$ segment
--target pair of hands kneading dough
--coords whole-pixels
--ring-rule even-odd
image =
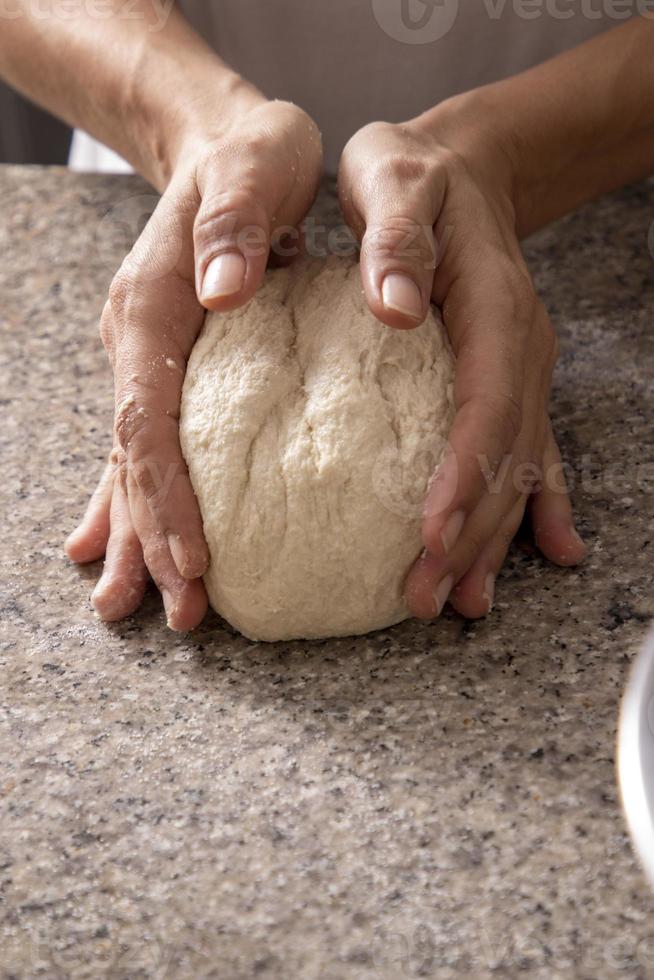
[[[440,318],[432,307],[421,327],[405,332],[380,324],[368,309],[362,292],[358,265],[352,260],[331,257],[269,272],[250,303],[227,314],[209,313],[190,358],[183,392],[180,425],[181,444],[200,507],[211,560],[204,582],[212,605],[228,622],[249,638],[268,641],[359,634],[392,625],[410,616],[403,594],[405,576],[421,551],[421,511],[430,478],[442,458],[453,417],[454,358]]]

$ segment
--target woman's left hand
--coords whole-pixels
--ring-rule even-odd
[[[495,580],[528,505],[537,544],[546,557],[560,565],[575,564],[585,556],[585,547],[575,529],[559,453],[548,414],[549,391],[558,342],[545,308],[537,296],[519,244],[512,195],[511,152],[463,113],[460,121],[447,102],[445,111],[435,110],[406,124],[373,123],[356,133],[344,150],[339,173],[339,194],[344,216],[361,242],[361,276],[368,305],[377,319],[394,328],[409,329],[424,321],[430,300],[439,307],[457,360],[454,392],[456,412],[446,456],[428,490],[422,527],[425,550],[408,575],[406,593],[412,613],[425,619],[439,614],[447,600],[466,617],[484,616],[492,607]]]

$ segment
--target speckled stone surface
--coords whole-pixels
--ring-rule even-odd
[[[498,584],[497,606],[486,622],[468,623],[451,613],[430,626],[411,622],[364,638],[261,646],[235,635],[213,616],[191,636],[168,633],[154,593],[134,619],[107,628],[94,619],[87,598],[100,568],[75,569],[62,557],[62,539],[73,526],[104,463],[111,421],[111,381],[96,326],[110,279],[149,192],[136,178],[79,177],[60,170],[0,169],[0,280],[2,447],[0,770],[0,977],[177,980],[263,978],[318,980],[432,977],[645,978],[654,976],[654,905],[630,849],[616,799],[613,756],[617,706],[625,675],[654,611],[653,555],[654,263],[647,237],[654,214],[654,182],[645,183],[604,198],[556,224],[527,243],[528,260],[563,341],[552,406],[556,427],[575,479],[575,502],[591,552],[576,572],[549,567],[529,547],[515,549]]]

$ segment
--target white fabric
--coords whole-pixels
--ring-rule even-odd
[[[125,160],[112,150],[94,139],[83,131],[75,130],[70,148],[69,165],[70,169],[79,172],[133,173],[133,168]]]
[[[365,123],[379,119],[393,122],[408,119],[451,95],[517,73],[620,23],[611,13],[612,5],[596,0],[532,0],[178,0],[182,11],[228,64],[260,88],[268,97],[292,100],[310,113],[323,132],[326,170],[335,172],[342,147],[350,136]],[[76,140],[71,161],[75,167],[104,165],[103,155]]]

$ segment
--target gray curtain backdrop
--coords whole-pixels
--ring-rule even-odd
[[[72,135],[70,128],[47,113],[36,107],[6,85],[0,81],[0,163],[66,164]]]

